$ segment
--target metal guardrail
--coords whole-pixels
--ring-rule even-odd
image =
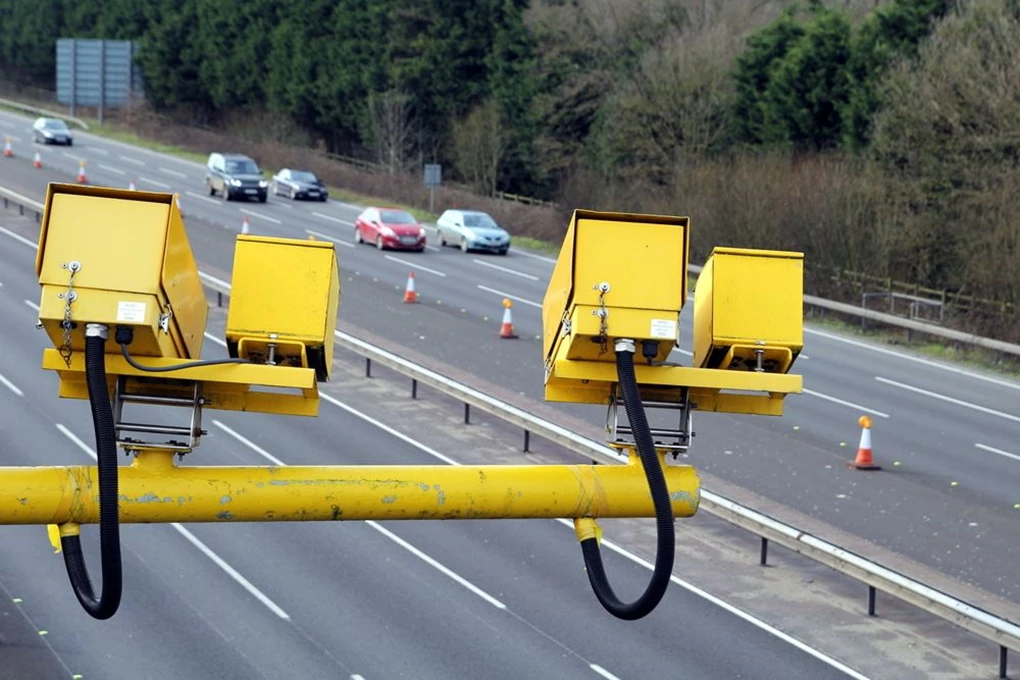
[[[80,119],[47,109],[36,107],[12,100],[0,98],[0,106],[18,109],[36,115],[62,119],[75,125],[86,131],[90,130],[88,124]]]

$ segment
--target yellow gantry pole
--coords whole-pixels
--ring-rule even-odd
[[[603,518],[655,516],[643,470],[635,457],[628,465],[355,466],[219,467],[177,467],[170,452],[140,451],[132,465],[119,468],[120,519],[122,523],[438,519]],[[0,467],[0,524],[85,524],[98,522],[98,476],[96,466]],[[690,517],[697,511],[701,484],[693,466],[680,465],[664,467],[675,517]]]

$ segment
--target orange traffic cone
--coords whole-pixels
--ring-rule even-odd
[[[250,222],[248,216],[244,216],[242,221],[241,234],[250,234]]]
[[[510,339],[514,339],[519,337],[514,331],[512,320],[511,311],[512,303],[510,299],[504,298],[503,302],[504,312],[499,335],[500,338]]]
[[[858,422],[862,428],[861,438],[856,458],[849,466],[862,470],[881,470],[880,466],[874,463],[872,456],[872,452],[871,431],[872,421],[869,416],[864,415],[860,417]]]
[[[7,157],[13,157],[12,141],[10,137],[5,137],[4,156]]]
[[[128,189],[131,191],[136,191],[136,187],[135,183],[133,179],[132,178],[129,182]]]
[[[409,272],[403,300],[404,303],[415,303],[419,302],[417,293],[415,289],[415,280],[413,270]]]
[[[87,179],[85,171],[85,161],[81,160],[79,163],[79,170],[77,176],[77,182],[80,184],[87,184]]]
[[[34,157],[33,166],[37,169],[42,169],[42,164],[41,155],[39,151],[36,151]]]

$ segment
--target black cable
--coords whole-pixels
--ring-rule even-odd
[[[246,359],[237,358],[210,360],[204,360],[181,363],[170,366],[155,367],[147,366],[140,364],[129,355],[127,347],[127,343],[120,343],[122,354],[128,364],[137,369],[148,372],[170,372],[195,367],[225,364],[247,364],[252,362]]]
[[[616,351],[618,379],[623,394],[624,404],[654,505],[657,527],[657,552],[653,573],[644,593],[632,603],[623,603],[616,595],[609,583],[605,572],[597,539],[591,538],[581,541],[582,552],[590,583],[598,599],[605,609],[618,618],[629,620],[640,619],[653,611],[664,595],[671,579],[675,546],[674,517],[663,470],[655,451],[654,443],[641,401],[634,370],[633,348],[620,350]]]
[[[90,335],[87,331],[85,341],[86,378],[97,444],[100,545],[102,581],[102,594],[96,599],[81,548],[80,535],[61,537],[61,543],[66,569],[77,599],[88,614],[97,619],[109,619],[118,610],[122,594],[122,569],[119,528],[117,448],[113,413],[106,379],[105,360],[106,330],[102,334]]]

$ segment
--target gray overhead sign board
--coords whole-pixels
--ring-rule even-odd
[[[73,116],[75,106],[98,107],[101,123],[103,107],[120,107],[128,104],[132,95],[139,96],[142,91],[141,73],[132,61],[137,47],[132,41],[61,38],[57,40],[56,48],[57,66],[57,81],[56,85],[58,102],[69,106]]]

